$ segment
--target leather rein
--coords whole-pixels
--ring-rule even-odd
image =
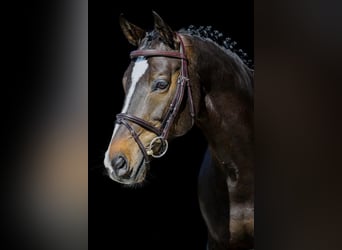
[[[130,53],[131,60],[132,59],[142,56],[147,57],[162,57],[177,58],[181,60],[181,67],[177,82],[175,94],[167,112],[159,128],[152,125],[148,122],[136,116],[126,113],[119,113],[116,117],[116,123],[124,125],[127,128],[138,145],[144,156],[146,165],[150,162],[150,157],[159,158],[166,154],[168,147],[167,137],[171,127],[182,103],[185,91],[187,91],[190,113],[193,125],[195,114],[191,89],[188,73],[188,62],[185,53],[184,45],[181,37],[177,34],[180,41],[180,47],[179,51],[167,51],[150,49],[144,50],[135,50]],[[152,139],[148,147],[145,147],[141,141],[138,134],[130,124],[129,122],[135,123],[143,128],[156,134],[156,138]],[[153,152],[153,145],[160,142],[161,146],[159,152]]]

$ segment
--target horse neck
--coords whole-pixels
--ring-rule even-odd
[[[194,39],[192,42],[192,54],[197,53],[190,70],[195,79],[200,95],[196,124],[202,131],[208,142],[212,152],[218,161],[222,164],[228,163],[232,161],[239,165],[247,165],[252,164],[253,124],[252,120],[253,112],[252,75],[250,71],[234,53],[226,53],[219,47],[212,42],[200,39]]]

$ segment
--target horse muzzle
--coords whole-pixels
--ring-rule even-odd
[[[105,155],[104,164],[108,174],[111,179],[117,182],[124,184],[131,185],[141,183],[145,180],[146,173],[149,165],[143,157],[135,160],[134,163],[129,161],[125,154],[119,153],[112,155],[107,151]]]

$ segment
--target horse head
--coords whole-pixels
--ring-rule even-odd
[[[120,25],[123,33],[130,44],[134,45],[137,49],[130,54],[132,59],[124,74],[122,81],[125,94],[125,99],[121,113],[117,115],[114,131],[107,151],[105,155],[104,163],[109,175],[113,180],[125,184],[134,184],[143,182],[146,176],[150,160],[164,155],[168,147],[168,140],[184,134],[191,129],[195,115],[194,111],[195,107],[189,82],[188,67],[188,58],[186,58],[185,48],[181,36],[167,25],[157,13],[153,12],[154,20],[154,29],[148,32],[129,22],[121,14]]]

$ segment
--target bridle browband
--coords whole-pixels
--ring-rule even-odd
[[[168,146],[167,137],[174,120],[177,115],[183,99],[185,91],[187,90],[188,100],[190,108],[190,113],[193,125],[195,114],[190,83],[188,73],[188,65],[183,42],[180,36],[177,33],[180,43],[180,47],[179,51],[167,51],[151,49],[141,50],[135,50],[130,53],[131,60],[132,59],[142,56],[147,57],[167,57],[181,59],[181,66],[180,73],[177,80],[175,95],[172,101],[161,125],[159,128],[152,125],[148,122],[140,118],[130,114],[122,113],[117,114],[116,119],[117,117],[116,123],[124,125],[127,128],[138,145],[144,156],[145,160],[145,165],[149,163],[150,156],[156,158],[160,158],[167,152]],[[134,123],[152,132],[157,135],[154,139],[152,139],[148,147],[146,149],[141,141],[138,134],[130,124],[129,122]],[[161,144],[161,151],[156,154],[153,150],[153,145],[159,141]]]

